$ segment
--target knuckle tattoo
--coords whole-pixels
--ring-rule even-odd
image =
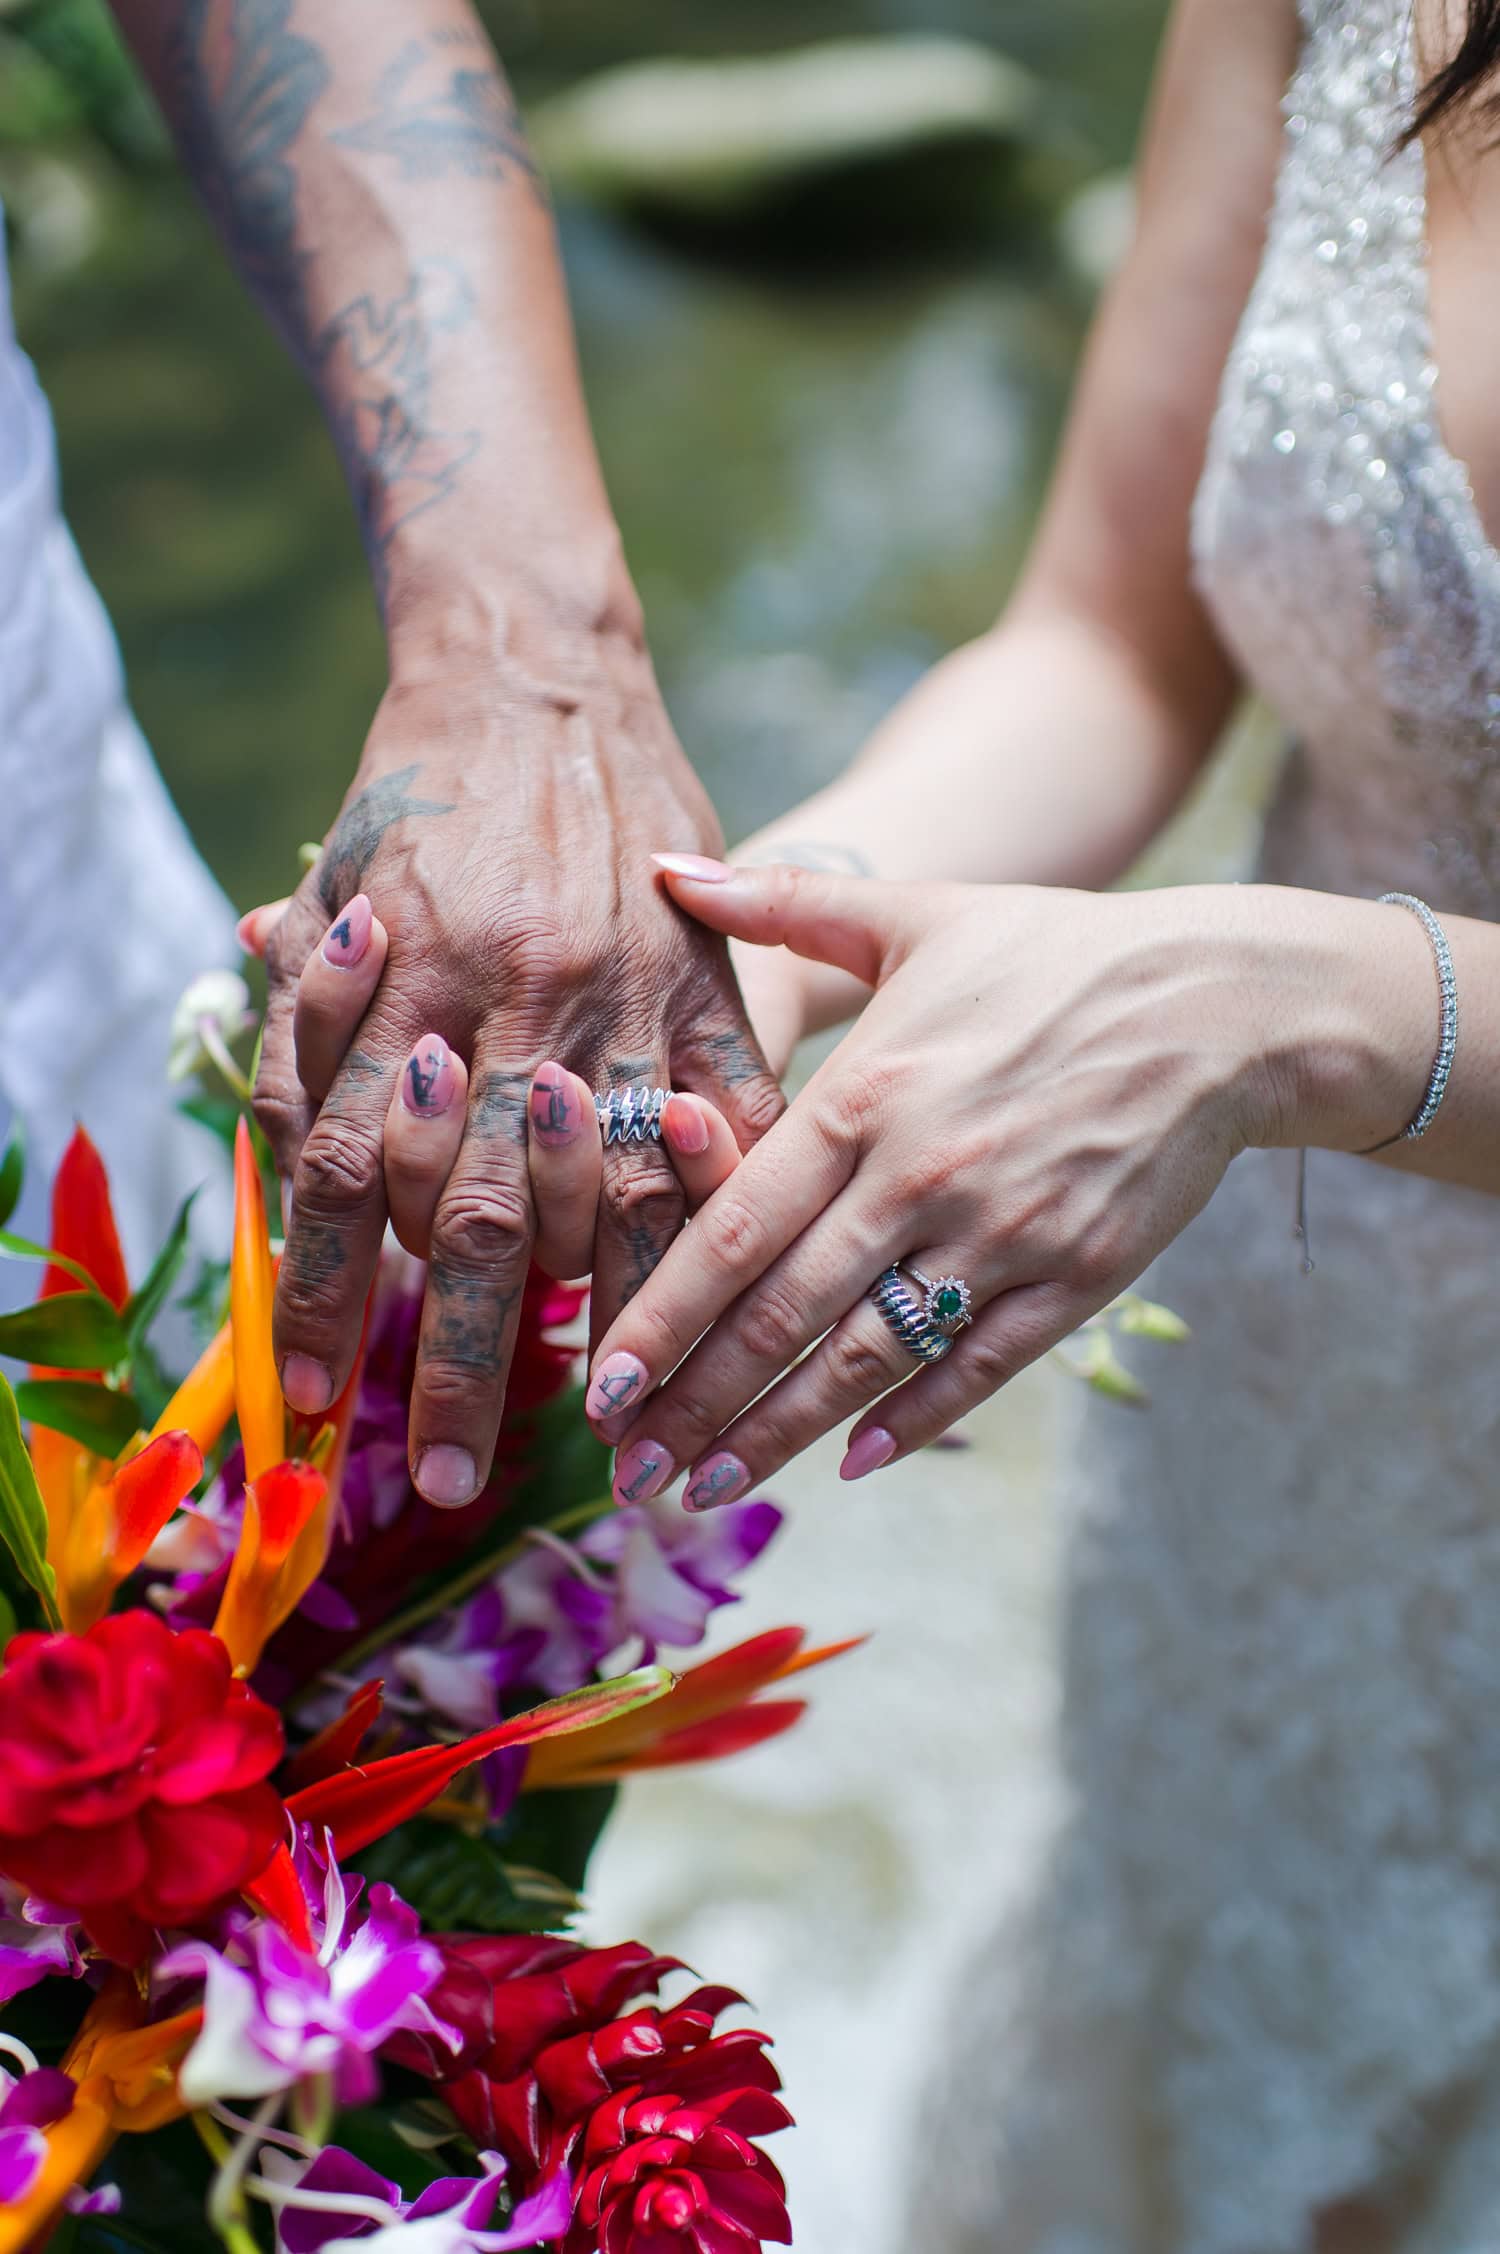
[[[500,1186],[482,1187],[475,1185],[452,1189],[439,1208],[433,1227],[434,1262],[441,1262],[445,1270],[502,1272],[527,1253],[532,1233],[532,1214],[524,1195]]]

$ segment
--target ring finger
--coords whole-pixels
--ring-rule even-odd
[[[528,1164],[537,1217],[537,1234],[533,1258],[544,1273],[561,1280],[584,1276],[592,1265],[592,1253],[602,1175],[602,1148],[592,1093],[585,1081],[554,1062],[547,1062],[534,1075],[528,1099]]]
[[[849,1311],[810,1354],[727,1428],[713,1447],[691,1466],[683,1498],[688,1510],[704,1510],[743,1497],[846,1418],[868,1408],[923,1366],[894,1335],[868,1298]]]
[[[416,1043],[405,1064],[387,1113],[384,1137],[384,1164],[387,1200],[393,1229],[400,1243],[417,1258],[428,1257],[433,1216],[463,1139],[468,1077],[464,1062],[438,1034],[426,1034]]]
[[[682,1466],[696,1465],[722,1433],[776,1381],[793,1368],[822,1339],[850,1313],[850,1278],[899,1257],[901,1238],[881,1231],[855,1195],[835,1201],[820,1223],[767,1270],[716,1323],[657,1395],[645,1404],[617,1463],[616,1496],[635,1485],[649,1455],[654,1468],[653,1492],[659,1492]],[[871,1306],[870,1316],[900,1357],[910,1357]],[[865,1393],[850,1401],[851,1412],[873,1396]]]

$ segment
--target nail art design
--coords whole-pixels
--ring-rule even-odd
[[[402,1087],[403,1108],[418,1116],[435,1116],[446,1110],[451,1099],[456,1078],[451,1051],[439,1035],[426,1035],[417,1044],[408,1061]]]
[[[371,906],[367,896],[359,893],[345,908],[326,934],[322,948],[324,959],[336,968],[351,969],[361,961],[369,945],[373,920]]]
[[[647,1382],[648,1372],[636,1356],[626,1353],[611,1355],[598,1369],[587,1397],[587,1414],[597,1420],[615,1419],[634,1407]]]
[[[613,1490],[616,1501],[623,1504],[646,1502],[654,1498],[670,1481],[675,1470],[675,1462],[671,1454],[658,1444],[647,1441],[637,1441],[620,1455],[616,1466]]]
[[[751,1484],[751,1474],[744,1462],[731,1452],[722,1451],[704,1460],[694,1473],[684,1493],[683,1504],[689,1511],[699,1512],[722,1506],[738,1498]]]
[[[580,1120],[579,1107],[570,1092],[567,1082],[562,1077],[543,1079],[539,1074],[533,1085],[530,1112],[533,1133],[544,1147],[561,1147],[575,1140]]]

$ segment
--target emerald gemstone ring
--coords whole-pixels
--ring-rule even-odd
[[[971,1289],[962,1278],[951,1274],[932,1279],[913,1264],[906,1262],[907,1271],[922,1288],[925,1295],[923,1311],[929,1326],[948,1338],[973,1322]]]

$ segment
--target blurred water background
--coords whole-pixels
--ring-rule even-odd
[[[538,115],[591,75],[649,56],[770,53],[829,36],[960,35],[1023,65],[1035,96],[1010,148],[931,144],[763,207],[757,225],[643,223],[639,210],[558,184],[561,228],[595,425],[669,705],[735,837],[840,768],[879,713],[942,651],[990,620],[1016,570],[1040,495],[1099,272],[1110,259],[1163,0],[496,0],[486,11],[526,106]],[[941,2254],[904,2209],[928,2066],[961,1999],[966,1959],[1003,1905],[1032,1880],[1053,1814],[1053,1545],[1047,1476],[1070,1405],[1069,1380],[1034,1372],[972,1422],[970,1442],[841,1491],[830,1446],[776,1484],[793,1514],[730,1630],[804,1618],[820,1638],[874,1629],[873,1646],[816,1681],[813,1716],[792,1738],[710,1774],[633,1786],[596,1872],[595,1928],[612,1939],[637,1929],[749,1990],[778,2047],[802,2130],[785,2151],[802,2254]],[[349,507],[312,402],[232,279],[93,0],[0,0],[0,189],[11,216],[19,324],[58,417],[67,509],[121,635],[137,710],[202,851],[240,905],[286,889],[298,843],[328,826],[382,685],[380,643]],[[1267,755],[1252,739],[1153,863],[1170,873],[1226,873],[1244,858]]]

